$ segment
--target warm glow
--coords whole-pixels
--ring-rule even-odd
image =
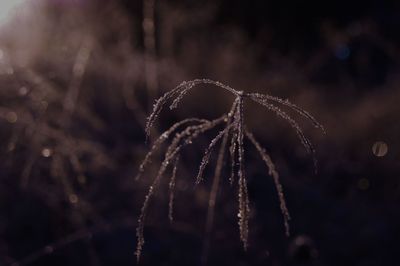
[[[1,25],[7,22],[10,17],[14,14],[17,9],[17,7],[21,5],[22,3],[26,1],[27,0],[1,0],[0,3],[0,25]]]

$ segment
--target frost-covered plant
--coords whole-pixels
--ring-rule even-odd
[[[315,151],[311,143],[304,134],[298,123],[285,112],[280,109],[276,104],[288,107],[312,122],[314,126],[325,132],[323,127],[311,114],[290,102],[273,96],[256,93],[247,93],[236,90],[219,82],[207,79],[197,79],[183,82],[172,90],[166,93],[156,101],[152,112],[148,118],[145,130],[148,138],[154,123],[165,105],[171,100],[170,110],[176,108],[185,95],[195,86],[201,84],[211,84],[228,91],[234,95],[235,99],[229,112],[214,120],[210,120],[195,118],[188,118],[174,124],[156,139],[139,168],[139,172],[135,179],[139,179],[150,162],[155,151],[166,141],[171,138],[171,142],[167,148],[162,162],[155,179],[150,187],[141,210],[136,233],[137,241],[136,256],[139,261],[144,243],[143,230],[149,202],[166,171],[171,165],[172,173],[169,184],[169,219],[173,221],[173,203],[177,169],[182,148],[192,143],[200,135],[223,124],[223,128],[211,141],[205,151],[200,164],[196,180],[196,184],[202,183],[204,171],[209,162],[210,156],[218,142],[222,140],[216,165],[215,177],[220,176],[224,157],[224,152],[228,147],[231,163],[231,174],[229,179],[232,185],[237,174],[238,180],[238,213],[240,237],[245,250],[247,247],[249,230],[248,225],[250,210],[246,176],[244,166],[244,137],[248,138],[255,147],[267,166],[272,177],[279,197],[281,211],[283,216],[286,233],[289,236],[289,224],[290,216],[286,204],[278,173],[270,157],[265,150],[246,127],[244,117],[244,100],[249,99],[263,106],[288,122],[295,131],[304,147],[312,156],[316,167]]]

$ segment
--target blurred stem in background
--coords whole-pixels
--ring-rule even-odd
[[[155,0],[143,0],[143,20],[142,25],[143,29],[144,49],[144,66],[145,74],[146,88],[148,92],[149,104],[149,108],[152,109],[152,103],[153,99],[156,95],[158,84],[158,78],[156,60],[156,47],[155,24]]]
[[[64,100],[63,106],[64,114],[64,126],[68,125],[70,116],[72,115],[75,109],[78,99],[81,86],[87,65],[88,64],[93,47],[94,42],[92,36],[88,34],[83,38],[82,43],[79,49],[73,66],[72,73],[72,78]]]

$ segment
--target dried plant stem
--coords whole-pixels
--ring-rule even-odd
[[[211,121],[194,118],[186,119],[174,124],[157,139],[139,167],[139,176],[143,173],[153,154],[170,135],[175,134],[165,152],[165,157],[147,194],[142,208],[136,233],[138,241],[136,252],[137,259],[139,260],[144,242],[143,231],[145,218],[150,199],[169,165],[173,162],[172,174],[169,185],[170,190],[169,213],[169,220],[173,220],[173,204],[178,158],[182,148],[189,144],[201,134],[224,123],[224,128],[211,140],[201,160],[195,184],[199,184],[203,179],[203,175],[215,146],[222,139],[216,164],[212,186],[209,198],[202,259],[203,266],[205,265],[208,257],[210,236],[214,219],[215,203],[219,186],[225,151],[229,141],[229,150],[231,163],[231,172],[229,180],[232,185],[237,172],[238,194],[238,220],[240,236],[244,249],[248,247],[250,208],[246,174],[245,169],[245,152],[244,137],[248,138],[254,146],[267,166],[272,177],[279,197],[281,211],[283,215],[286,234],[289,235],[289,223],[290,219],[278,173],[270,157],[256,140],[250,131],[246,130],[244,115],[244,100],[248,98],[263,106],[288,122],[295,131],[306,150],[313,155],[315,165],[316,164],[315,151],[311,143],[305,135],[297,122],[273,103],[278,103],[291,109],[311,121],[315,127],[325,132],[323,127],[307,112],[286,100],[271,96],[255,93],[247,93],[236,90],[219,82],[207,79],[197,79],[183,82],[176,87],[159,98],[154,105],[152,113],[148,117],[145,130],[148,138],[154,124],[163,108],[171,101],[170,109],[175,109],[182,100],[197,84],[211,84],[232,93],[235,97],[229,112],[216,119]],[[181,131],[175,132],[181,125],[187,125]]]
[[[175,160],[178,155],[180,151],[183,147],[192,143],[192,141],[202,133],[213,128],[224,121],[225,115],[219,118],[212,121],[205,122],[199,125],[195,126],[189,126],[181,132],[176,134],[171,144],[168,148],[163,161],[160,167],[156,177],[150,187],[141,210],[141,213],[138,220],[138,226],[136,232],[137,237],[138,241],[136,252],[137,260],[139,260],[144,242],[143,232],[144,228],[144,222],[147,212],[149,202],[155,190],[158,186],[163,175],[169,165],[171,161]],[[183,140],[183,143],[179,143]]]
[[[232,126],[233,125],[229,125],[216,136],[211,142],[206,150],[201,162],[196,180],[196,185],[198,185],[203,179],[203,173],[209,161],[211,153],[212,152],[214,147],[220,139],[227,135],[227,134]]]
[[[173,170],[169,185],[169,189],[170,193],[169,198],[169,211],[168,216],[171,223],[173,220],[173,212],[174,196],[174,192],[176,181],[176,177],[177,167],[179,160],[179,156],[178,156],[175,158]]]
[[[267,95],[256,93],[250,93],[252,99],[256,98],[262,101],[273,101],[281,104],[290,108],[295,111],[299,114],[311,121],[315,127],[321,129],[324,134],[326,134],[326,132],[324,128],[311,114],[292,103],[287,100],[280,99],[280,98],[269,95]]]
[[[203,243],[202,261],[202,265],[206,265],[207,263],[209,251],[211,234],[214,222],[215,208],[216,200],[220,182],[222,169],[223,168],[224,156],[229,136],[229,131],[225,131],[223,139],[218,153],[218,156],[211,190],[208,203],[205,231],[205,235]]]
[[[250,210],[249,207],[249,203],[247,187],[247,182],[245,174],[244,165],[244,150],[243,143],[244,129],[243,106],[243,98],[238,98],[240,99],[238,104],[237,113],[237,127],[238,135],[237,133],[238,155],[238,189],[239,211],[238,215],[239,221],[240,237],[246,251],[248,244],[248,223]]]
[[[234,133],[231,139],[230,148],[229,147],[231,162],[231,173],[229,179],[230,184],[233,185],[235,174],[236,160],[237,144],[236,140],[237,138],[236,133]]]
[[[298,123],[291,117],[285,112],[283,111],[279,108],[273,105],[261,100],[257,98],[252,98],[252,100],[264,106],[268,109],[272,111],[277,115],[287,121],[296,132],[301,142],[305,148],[308,153],[312,155],[313,160],[314,164],[314,169],[316,173],[317,171],[317,160],[315,154],[315,150],[309,139],[306,137]]]
[[[255,138],[253,134],[246,129],[245,133],[247,138],[248,138],[258,151],[269,170],[269,175],[273,177],[273,179],[278,195],[280,204],[280,208],[284,219],[285,231],[286,235],[288,236],[290,235],[290,231],[289,224],[290,216],[289,212],[287,208],[285,199],[282,186],[280,182],[279,175],[277,171],[276,170],[275,166],[270,157],[265,150]]]
[[[192,118],[188,118],[190,119],[185,119],[181,121],[176,123],[167,130],[160,135],[157,139],[152,146],[150,150],[146,155],[144,160],[142,162],[139,167],[139,171],[136,177],[135,178],[137,181],[141,176],[144,171],[145,171],[145,167],[150,163],[151,163],[151,158],[154,153],[170,136],[173,132],[181,126],[188,123],[195,122],[199,122],[203,123],[208,122],[208,120],[202,119]]]

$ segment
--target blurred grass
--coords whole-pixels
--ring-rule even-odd
[[[157,2],[156,9],[157,64],[159,81],[158,96],[183,81],[199,77],[216,79],[248,92],[266,93],[286,98],[310,111],[326,126],[328,134],[323,139],[305,126],[317,149],[320,172],[318,176],[312,176],[312,165],[288,126],[249,104],[247,120],[262,144],[270,151],[281,174],[293,220],[293,237],[286,239],[271,178],[267,177],[261,162],[248,153],[249,190],[252,207],[250,245],[248,253],[242,252],[237,229],[235,195],[225,179],[217,196],[215,230],[211,238],[210,264],[255,265],[397,265],[396,249],[399,238],[399,184],[398,177],[399,139],[399,42],[397,32],[399,8],[395,1],[373,1],[366,3],[347,3],[328,1],[332,9],[310,4],[316,11],[286,12],[291,4],[284,2],[251,2],[245,6],[237,1],[197,2],[185,1]],[[0,265],[20,261],[24,265],[134,265],[135,225],[151,174],[138,183],[133,181],[139,163],[146,151],[143,125],[153,99],[146,90],[142,28],[141,1],[55,1],[31,1],[0,27]],[[207,142],[205,138],[193,147],[196,152],[186,151],[176,197],[176,223],[168,225],[167,183],[152,204],[142,265],[176,265],[199,264],[210,182],[192,189],[197,167]],[[177,120],[193,116],[215,118],[228,109],[232,98],[209,87],[202,87],[189,96],[175,112],[165,112],[157,126],[160,132]],[[79,51],[89,37],[92,41],[89,58],[83,72],[75,67],[79,63]],[[383,157],[373,156],[372,147],[377,140],[388,144],[388,153]],[[71,85],[78,91],[72,112],[66,111],[65,103]],[[28,258],[38,250],[46,250],[41,256]],[[68,243],[70,235],[82,237]],[[76,83],[77,74],[82,73],[81,82]]]

